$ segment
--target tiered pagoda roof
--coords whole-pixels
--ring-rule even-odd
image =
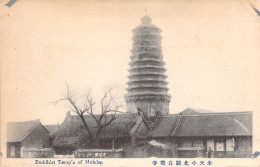
[[[162,38],[160,34],[161,30],[156,26],[151,23],[151,18],[148,16],[144,16],[141,21],[143,23],[137,27],[133,31],[133,43],[131,52],[132,54],[130,57],[131,60],[129,64],[131,68],[128,70],[130,73],[128,77],[129,79],[127,91],[129,91],[125,97],[127,101],[142,99],[149,99],[153,98],[157,99],[157,98],[161,99],[162,98],[168,102],[170,101],[170,95],[167,93],[168,91],[166,79],[167,77],[165,74],[166,68],[165,70],[161,46],[161,40]]]

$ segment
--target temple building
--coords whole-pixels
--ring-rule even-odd
[[[162,114],[169,114],[169,109],[170,95],[166,92],[168,92],[167,84],[165,72],[166,70],[164,66],[165,64],[162,53],[161,44],[161,30],[157,27],[151,23],[151,18],[148,16],[144,16],[141,20],[141,24],[133,30],[133,43],[131,52],[132,54],[130,64],[129,62],[130,67],[129,72],[130,72],[128,85],[127,91],[128,91],[125,97],[127,112],[135,113],[139,109],[145,113],[150,116],[155,115],[156,112],[160,112]]]
[[[100,156],[100,152],[107,157],[122,157],[129,158],[133,157],[137,158],[148,157],[178,157],[182,158],[209,157],[209,153],[213,157],[250,157],[252,153],[252,112],[228,112],[218,113],[205,110],[188,108],[176,114],[169,114],[169,103],[171,98],[168,92],[167,83],[161,45],[162,38],[160,35],[161,30],[151,23],[151,18],[145,15],[141,20],[141,24],[133,30],[133,46],[131,51],[130,62],[129,77],[127,92],[125,96],[126,106],[126,113],[117,115],[115,120],[101,132],[100,149],[93,149],[92,144],[88,139],[89,135],[84,128],[83,123],[77,115],[68,115],[64,121],[52,135],[52,145],[55,153],[61,155],[66,154],[70,154],[76,157],[87,158]],[[95,120],[89,115],[84,116],[87,123],[93,131],[96,127]]]
[[[205,110],[190,108],[175,114],[169,114],[169,103],[171,98],[168,92],[163,56],[162,56],[160,29],[151,23],[151,18],[146,16],[141,19],[141,24],[133,30],[133,44],[129,73],[130,71],[127,93],[125,96],[126,106],[126,113],[115,114],[115,119],[100,131],[100,143],[98,147],[95,146],[90,134],[86,129],[81,119],[78,115],[72,115],[68,112],[66,118],[58,127],[50,126],[51,145],[54,157],[101,158],[146,158],[150,157],[185,158],[213,158],[250,158],[252,155],[252,111],[226,112],[214,112]],[[93,115],[84,114],[83,117],[90,130],[96,133],[98,125],[95,118],[100,118],[102,115]],[[9,154],[15,156],[15,147],[23,145],[24,138],[17,140],[8,140],[8,144]],[[42,136],[34,137],[42,146]],[[106,115],[107,120],[111,119],[112,115]],[[24,130],[20,132],[24,132],[23,136],[27,134]],[[47,131],[46,129],[39,125],[43,130]],[[45,135],[46,139],[49,137]]]
[[[16,122],[11,122],[7,123],[7,157],[10,158],[30,158],[43,157],[47,158],[52,156],[52,150],[50,140],[49,131],[41,124],[40,120],[32,120],[34,121]]]

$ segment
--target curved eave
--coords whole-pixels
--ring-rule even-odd
[[[139,66],[133,67],[128,69],[128,71],[131,71],[129,72],[136,70],[145,69],[149,70],[150,69],[155,69],[160,70],[165,72],[166,70],[167,72],[166,68],[165,68],[162,66],[157,66],[145,65],[147,66],[143,65],[145,66]]]
[[[146,86],[144,87],[149,86],[162,87],[166,87],[167,85],[167,83],[163,82],[146,82],[142,83],[138,82],[134,82],[136,83],[131,83],[133,84],[129,85],[129,89],[131,86],[131,88],[133,87],[137,87],[140,86],[138,87]]]
[[[166,68],[163,66],[165,65],[161,63],[160,65],[160,63],[156,64],[144,63],[140,62],[142,63],[135,63],[131,65],[129,69],[135,69],[141,67],[139,68],[143,68],[145,66],[154,66],[152,67],[146,67],[149,68],[157,69],[162,68]]]
[[[156,92],[152,92],[148,91],[146,92],[142,92],[128,93],[129,94],[125,95],[125,98],[137,96],[165,96],[169,98],[171,97],[168,93]]]
[[[167,91],[169,90],[165,85],[163,86],[147,85],[140,85],[136,86],[130,86],[125,90],[131,91],[129,90],[143,89],[161,89]]]
[[[128,80],[132,80],[133,77],[142,78],[148,78],[148,76],[156,76],[158,79],[158,76],[164,79],[165,79],[169,76],[164,75],[150,74],[149,75],[145,74],[137,74],[139,75],[136,74],[134,75],[130,75],[126,76],[130,79]],[[152,79],[153,79],[153,77],[149,77]]]
[[[161,76],[165,78],[166,78],[168,77],[164,74],[159,72],[133,72],[135,73],[131,73],[131,74],[127,76],[130,77],[135,76],[139,76],[148,75],[146,76],[153,75]]]
[[[147,48],[161,48],[161,44],[159,43],[149,44],[139,43],[141,44],[137,43],[133,43],[132,47],[136,49],[137,48],[142,48],[140,47]]]
[[[131,59],[135,57],[135,56],[139,56],[143,54],[152,55],[158,56],[162,57],[162,53],[161,52],[147,51],[140,51],[142,52],[132,53],[132,55],[130,57]]]
[[[160,44],[161,42],[163,38],[164,37],[162,37],[158,34],[136,34],[130,39],[134,42],[132,43],[139,43],[139,41],[158,41]]]
[[[142,24],[138,26],[132,30],[133,33],[137,33],[143,31],[148,31],[146,32],[154,31],[160,33],[162,32],[162,30],[156,26],[152,24],[149,24],[147,25]]]
[[[142,82],[161,82],[165,84],[168,84],[167,80],[166,82],[165,79],[161,79],[147,78],[141,78],[139,79],[132,79],[128,82],[126,83],[128,84]]]
[[[146,53],[151,51],[155,51],[155,52],[159,53],[163,52],[162,51],[161,52],[162,48],[161,46],[150,46],[152,47],[144,46],[140,46],[138,47],[132,47],[132,49],[130,50],[132,54],[135,54],[141,52],[146,52]]]
[[[152,39],[144,38],[146,39],[140,38],[135,40],[134,39],[132,46],[134,47],[138,46],[136,47],[141,46],[145,47],[152,46],[161,46],[161,40],[157,39]]]
[[[162,59],[158,59],[148,58],[142,58],[144,59],[139,59],[133,60],[129,63],[127,64],[131,65],[135,65],[133,64],[137,63],[152,62],[156,62],[164,65],[165,63]]]
[[[162,60],[163,56],[162,54],[153,54],[149,55],[138,55],[130,56],[131,61],[130,62],[134,61],[135,60],[139,60],[143,58],[149,58],[158,59]]]

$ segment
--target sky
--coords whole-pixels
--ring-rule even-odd
[[[91,88],[95,101],[99,102],[104,88],[110,85],[115,85],[121,90],[117,92],[121,100],[124,100],[130,58],[132,43],[132,30],[141,23],[140,19],[145,15],[149,15],[152,19],[152,23],[162,29],[162,50],[164,56],[169,92],[172,97],[170,105],[170,113],[178,113],[189,107],[211,110],[217,112],[246,111],[260,112],[260,81],[259,77],[260,71],[260,18],[251,7],[250,3],[260,8],[260,4],[256,1],[205,1],[161,1],[161,3],[154,1],[99,1],[27,0],[18,1],[9,8],[5,6],[8,1],[4,0],[1,4],[0,16],[2,20],[0,24],[1,84],[1,112],[2,122],[13,121],[23,121],[40,119],[43,124],[55,124],[63,121],[69,108],[68,104],[62,103],[55,105],[50,103],[61,98],[66,90],[66,81],[70,86],[71,90],[81,98]],[[100,109],[97,103],[96,112]]]

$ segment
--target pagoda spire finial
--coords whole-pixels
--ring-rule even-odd
[[[151,24],[151,20],[153,20],[147,15],[145,15],[141,20],[142,24],[148,25],[146,24]]]

